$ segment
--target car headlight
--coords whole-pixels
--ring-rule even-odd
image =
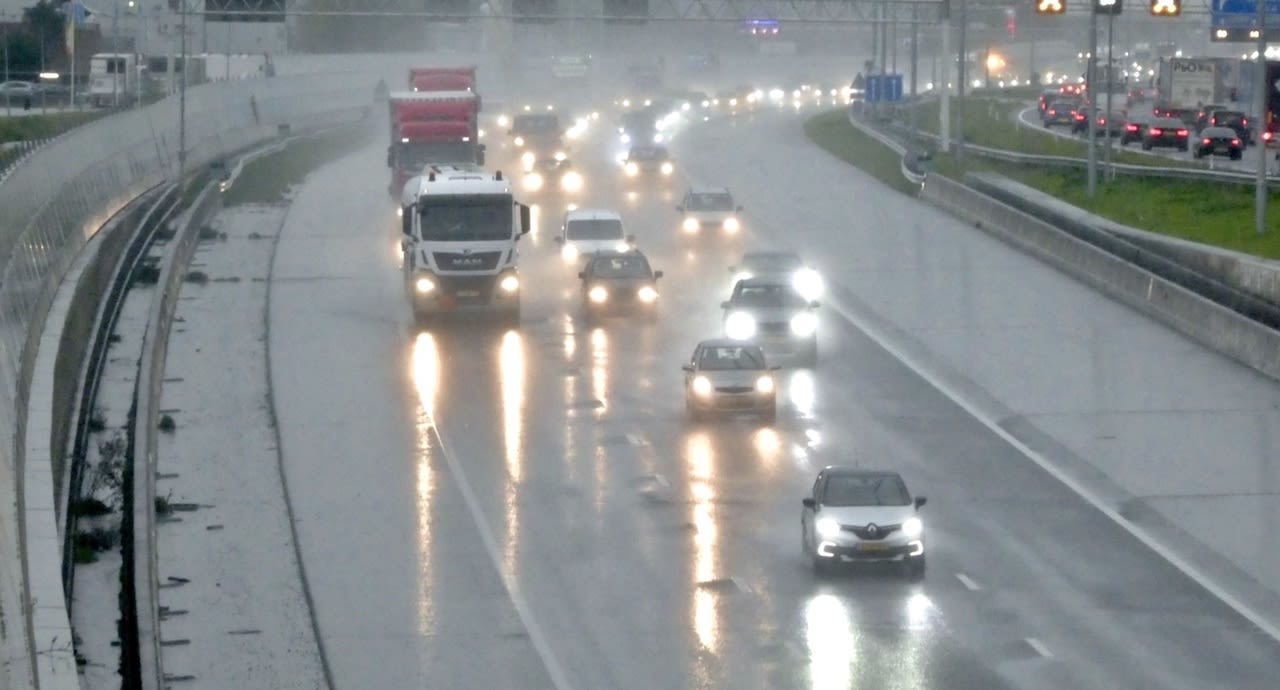
[[[694,393],[701,396],[711,395],[713,388],[710,381],[705,376],[699,375],[693,379],[692,385]]]
[[[518,291],[520,284],[519,279],[514,275],[508,274],[499,281],[499,286],[501,290],[509,294]]]
[[[593,286],[588,292],[588,298],[593,302],[598,304],[603,303],[608,299],[608,292],[603,286]]]
[[[562,151],[558,151],[553,156],[554,160],[558,162],[562,162],[567,159],[567,155]]]
[[[398,209],[397,207],[397,217],[399,218],[403,218],[404,212],[404,211],[403,207],[399,207]]]
[[[654,135],[653,140],[655,144],[663,143],[664,139],[664,135],[660,133]]]
[[[695,218],[691,217],[686,217],[682,223],[682,229],[687,232],[695,232],[699,229],[700,225],[699,221]]]
[[[583,186],[583,178],[578,172],[570,171],[561,178],[561,185],[564,190],[570,192],[577,192],[581,190]]]
[[[797,314],[797,315],[791,319],[790,326],[792,332],[796,335],[802,337],[807,337],[815,334],[818,323],[816,315],[806,312]]]
[[[527,151],[522,154],[521,159],[525,171],[531,171],[536,161],[536,157],[534,153],[530,151]]]
[[[544,181],[540,173],[529,173],[524,177],[523,182],[524,188],[528,191],[538,191],[543,187]]]
[[[755,388],[758,393],[765,394],[769,394],[774,392],[774,382],[772,378],[766,375],[758,378],[755,383]]]
[[[629,176],[635,176],[639,174],[639,169],[638,165],[634,162],[627,162],[624,167],[625,173]]]
[[[801,296],[810,301],[817,299],[823,291],[823,283],[821,277],[816,270],[809,268],[802,268],[795,273],[792,280],[793,287]]]
[[[740,271],[734,275],[734,282],[742,280],[747,280],[753,278],[754,274],[749,271]]]
[[[816,521],[815,525],[815,529],[818,535],[824,539],[834,539],[840,533],[841,529],[840,525],[834,518],[823,518]]]
[[[414,286],[416,291],[420,294],[425,294],[429,293],[435,289],[435,284],[432,279],[425,277],[419,277],[415,282]]]
[[[727,318],[725,322],[725,331],[727,336],[732,339],[739,340],[744,340],[751,339],[756,334],[756,323],[754,318],[749,314],[745,312],[732,312]]]
[[[626,133],[622,133],[620,137],[621,143],[626,144],[630,143],[631,139],[630,135]]]
[[[504,114],[497,117],[497,123],[499,127],[510,127],[510,117]]]
[[[651,303],[657,299],[658,293],[652,286],[644,286],[639,289],[637,296],[642,302]]]
[[[723,226],[724,230],[731,233],[737,232],[740,228],[740,223],[736,218],[730,217],[724,221]]]
[[[613,247],[616,252],[623,253],[628,252],[632,250],[632,246],[624,241],[625,242],[620,242]]]
[[[661,170],[662,174],[667,175],[672,174],[674,170],[674,166],[669,162],[664,162],[661,166]]]
[[[918,538],[923,534],[923,522],[917,517],[910,517],[903,522],[902,529],[904,536],[910,539]]]
[[[520,136],[516,136],[514,139],[514,144],[518,147],[523,147],[525,143],[524,137]]]

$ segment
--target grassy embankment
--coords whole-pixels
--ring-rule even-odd
[[[276,203],[284,200],[292,187],[302,182],[309,173],[325,164],[355,151],[368,144],[372,136],[371,129],[358,125],[333,130],[324,134],[292,142],[281,151],[258,158],[244,167],[230,189],[223,196],[223,205],[228,206],[258,203]]]
[[[999,173],[1119,223],[1180,238],[1270,258],[1280,258],[1280,192],[1272,191],[1269,197],[1266,234],[1258,235],[1254,232],[1254,189],[1244,185],[1117,176],[1110,181],[1100,179],[1096,198],[1087,200],[1085,171],[1003,164],[968,155],[962,165],[949,155],[939,155],[934,166],[939,173],[955,177],[974,169]],[[809,138],[834,155],[862,168],[899,190],[911,191],[901,180],[897,157],[891,150],[850,126],[843,110],[816,115],[804,125]],[[1008,119],[1008,110],[971,106],[966,111],[966,128],[973,143],[986,144],[982,137],[999,126],[1006,134],[1015,126]],[[1083,144],[1072,142],[1033,144],[1054,147],[1075,143],[1083,154]],[[1024,132],[1029,139],[1040,132]],[[929,115],[922,113],[921,126]],[[1001,148],[1015,148],[1007,143]]]

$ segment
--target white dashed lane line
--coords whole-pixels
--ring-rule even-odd
[[[975,580],[963,573],[956,573],[956,577],[969,591],[980,591],[982,588]]]

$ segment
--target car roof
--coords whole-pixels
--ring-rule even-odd
[[[735,286],[735,291],[738,286],[747,287],[781,286],[787,288],[791,288],[792,284],[788,281],[780,277],[761,276],[743,279],[739,280]]]
[[[725,187],[695,186],[690,186],[688,192],[691,194],[730,194],[729,190]]]
[[[796,252],[775,250],[770,250],[766,251],[752,251],[743,253],[742,261],[745,262],[752,259],[765,258],[789,258],[800,259],[800,257]]]
[[[743,347],[760,348],[759,344],[749,341],[735,340],[728,338],[715,338],[700,341],[696,347]]]
[[[600,208],[580,208],[566,212],[565,219],[566,222],[577,220],[621,220],[621,216],[619,212],[613,210]]]
[[[619,251],[611,249],[609,250],[600,250],[591,254],[588,263],[593,262],[598,259],[608,259],[636,257],[648,261],[647,256],[638,250]]]
[[[829,475],[870,477],[895,477],[902,481],[900,473],[891,470],[873,469],[847,465],[831,465],[824,467],[822,471]]]

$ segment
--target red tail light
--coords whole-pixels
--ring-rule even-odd
[[[1180,129],[1175,133],[1180,137],[1187,137],[1189,133],[1190,132],[1186,129]]]
[[[1248,122],[1247,118],[1242,118],[1241,123],[1242,125],[1246,125],[1249,123]]]
[[[1234,146],[1240,146],[1241,142],[1239,139],[1232,139],[1230,143]]]
[[[1049,115],[1056,115],[1056,112],[1058,112],[1054,109],[1050,109],[1048,112]]]
[[[1084,115],[1080,113],[1076,113],[1074,116],[1076,120],[1081,121],[1085,119]]]
[[[1107,123],[1106,122],[1105,118],[1101,118],[1098,120],[1098,124],[1100,125],[1104,125]]]
[[[1265,132],[1262,137],[1264,141],[1271,141],[1273,137],[1273,133],[1271,132]]]
[[[1160,136],[1163,134],[1163,130],[1158,128],[1149,128],[1149,134],[1152,136]]]
[[[1139,127],[1135,124],[1129,124],[1125,126],[1127,132],[1139,132]]]
[[[1211,144],[1212,140],[1208,138],[1203,138],[1202,143],[1206,146]]]

